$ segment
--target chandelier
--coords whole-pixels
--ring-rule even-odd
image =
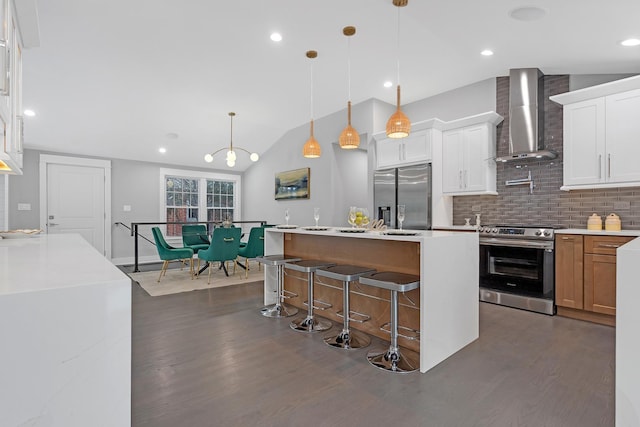
[[[259,155],[254,152],[252,153],[245,149],[238,146],[234,147],[233,142],[233,117],[237,114],[234,112],[229,112],[228,114],[230,117],[231,124],[230,133],[230,143],[228,148],[226,147],[221,148],[210,154],[206,154],[203,159],[210,164],[213,160],[214,155],[225,150],[227,150],[226,158],[227,166],[234,167],[237,158],[235,150],[243,151],[250,155],[250,159],[253,163],[259,160]]]

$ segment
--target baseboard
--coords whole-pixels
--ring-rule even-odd
[[[616,317],[614,316],[598,313],[575,309],[563,307],[557,307],[557,315],[571,318],[615,327],[616,321]]]

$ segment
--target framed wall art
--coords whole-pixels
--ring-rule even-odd
[[[310,199],[310,168],[301,168],[295,170],[280,172],[275,174],[275,200],[300,199]]]

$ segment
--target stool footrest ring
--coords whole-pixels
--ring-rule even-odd
[[[281,297],[285,299],[293,298],[298,296],[299,295],[295,293],[287,290],[283,288]]]
[[[313,304],[313,309],[316,310],[325,310],[334,306],[331,304],[321,300],[314,299]],[[308,300],[303,302],[304,306],[308,306]]]
[[[409,340],[415,340],[420,341],[420,331],[414,329],[399,325],[398,328],[398,337],[402,337]],[[391,333],[390,326],[390,322],[386,322],[380,326],[380,330],[390,334]],[[399,332],[402,330],[407,332],[408,334]]]
[[[371,316],[363,313],[361,313],[351,310],[349,313],[349,321],[351,321],[359,323],[363,323],[371,319]],[[343,319],[344,317],[343,311],[339,311],[335,314]]]

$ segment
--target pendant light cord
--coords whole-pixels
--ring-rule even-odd
[[[313,120],[313,62],[311,62],[310,67],[310,112],[311,120]],[[313,61],[313,59],[310,60]]]
[[[397,84],[399,87],[400,83],[400,7],[397,7]]]
[[[230,114],[230,151],[233,151],[233,118],[235,114]]]
[[[348,67],[348,101],[351,101],[351,72],[350,51],[350,37],[347,37],[348,58],[347,63]]]

